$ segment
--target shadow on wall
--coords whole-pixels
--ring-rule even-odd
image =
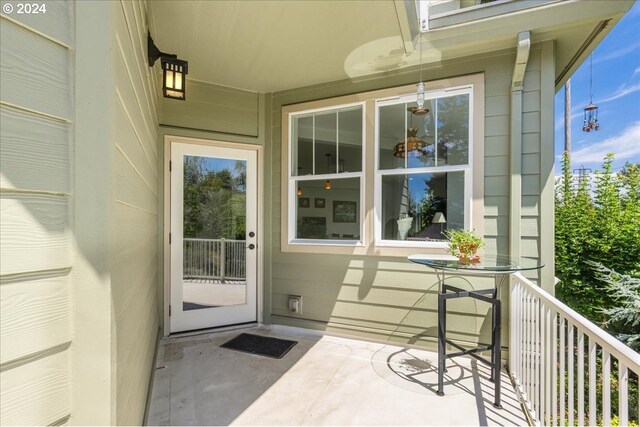
[[[437,347],[437,302],[438,280],[435,274],[402,258],[347,257],[332,255],[286,254],[287,259],[296,259],[296,264],[282,267],[278,261],[274,269],[272,314],[277,317],[274,322],[301,326],[310,321],[320,328],[332,332],[359,335],[400,344],[406,343],[433,348]],[[491,314],[490,305],[468,298],[449,302],[447,319],[448,336],[463,343],[485,342],[490,336]],[[471,283],[466,278],[452,276],[447,278],[447,283],[465,289],[493,287],[492,279]],[[303,314],[297,315],[289,312],[287,308],[287,294],[303,295]],[[300,319],[304,323],[298,323],[291,318]]]

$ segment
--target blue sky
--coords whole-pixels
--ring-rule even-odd
[[[640,30],[640,2],[636,2],[632,8],[619,22],[593,52],[593,101],[599,108],[600,131],[587,133],[582,131],[583,117],[583,109],[589,104],[589,58],[584,62],[571,78],[571,105],[572,119],[571,123],[572,169],[582,166],[595,170],[600,169],[605,154],[612,151],[615,155],[614,170],[619,170],[626,161],[640,163]],[[560,162],[564,147],[564,87],[555,96],[555,138],[556,174],[560,174]]]

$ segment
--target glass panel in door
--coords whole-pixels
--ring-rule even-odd
[[[247,163],[243,160],[184,155],[183,160],[183,195],[183,278],[182,307],[184,311],[242,304],[246,304],[246,260],[245,253],[246,239],[246,179]]]
[[[171,332],[183,331],[257,321],[257,153],[252,150],[173,142],[171,146],[171,240],[170,244],[171,266],[170,304],[169,308]]]

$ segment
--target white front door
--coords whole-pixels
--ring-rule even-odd
[[[171,142],[171,221],[170,242],[171,264],[170,332],[175,332],[257,321],[257,151]]]

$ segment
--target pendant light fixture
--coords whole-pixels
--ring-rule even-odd
[[[297,190],[297,196],[301,196],[303,195],[303,191],[301,187],[298,187]]]
[[[325,183],[325,186],[324,186],[326,190],[331,190],[332,186],[331,181],[327,179]]]
[[[584,108],[584,114],[583,131],[588,132],[594,131],[598,131],[600,126],[598,119],[598,107],[593,103],[592,84],[592,77],[593,73],[592,64],[592,54],[590,57],[590,92],[589,96],[590,98],[589,105]]]
[[[393,148],[393,153],[394,157],[405,158],[408,152],[408,156],[418,156],[423,153],[424,149],[428,144],[424,140],[417,136],[419,128],[413,127],[413,115],[418,107],[413,106],[408,108],[407,110],[412,113],[410,120],[410,125],[406,131],[406,138],[397,143]]]

